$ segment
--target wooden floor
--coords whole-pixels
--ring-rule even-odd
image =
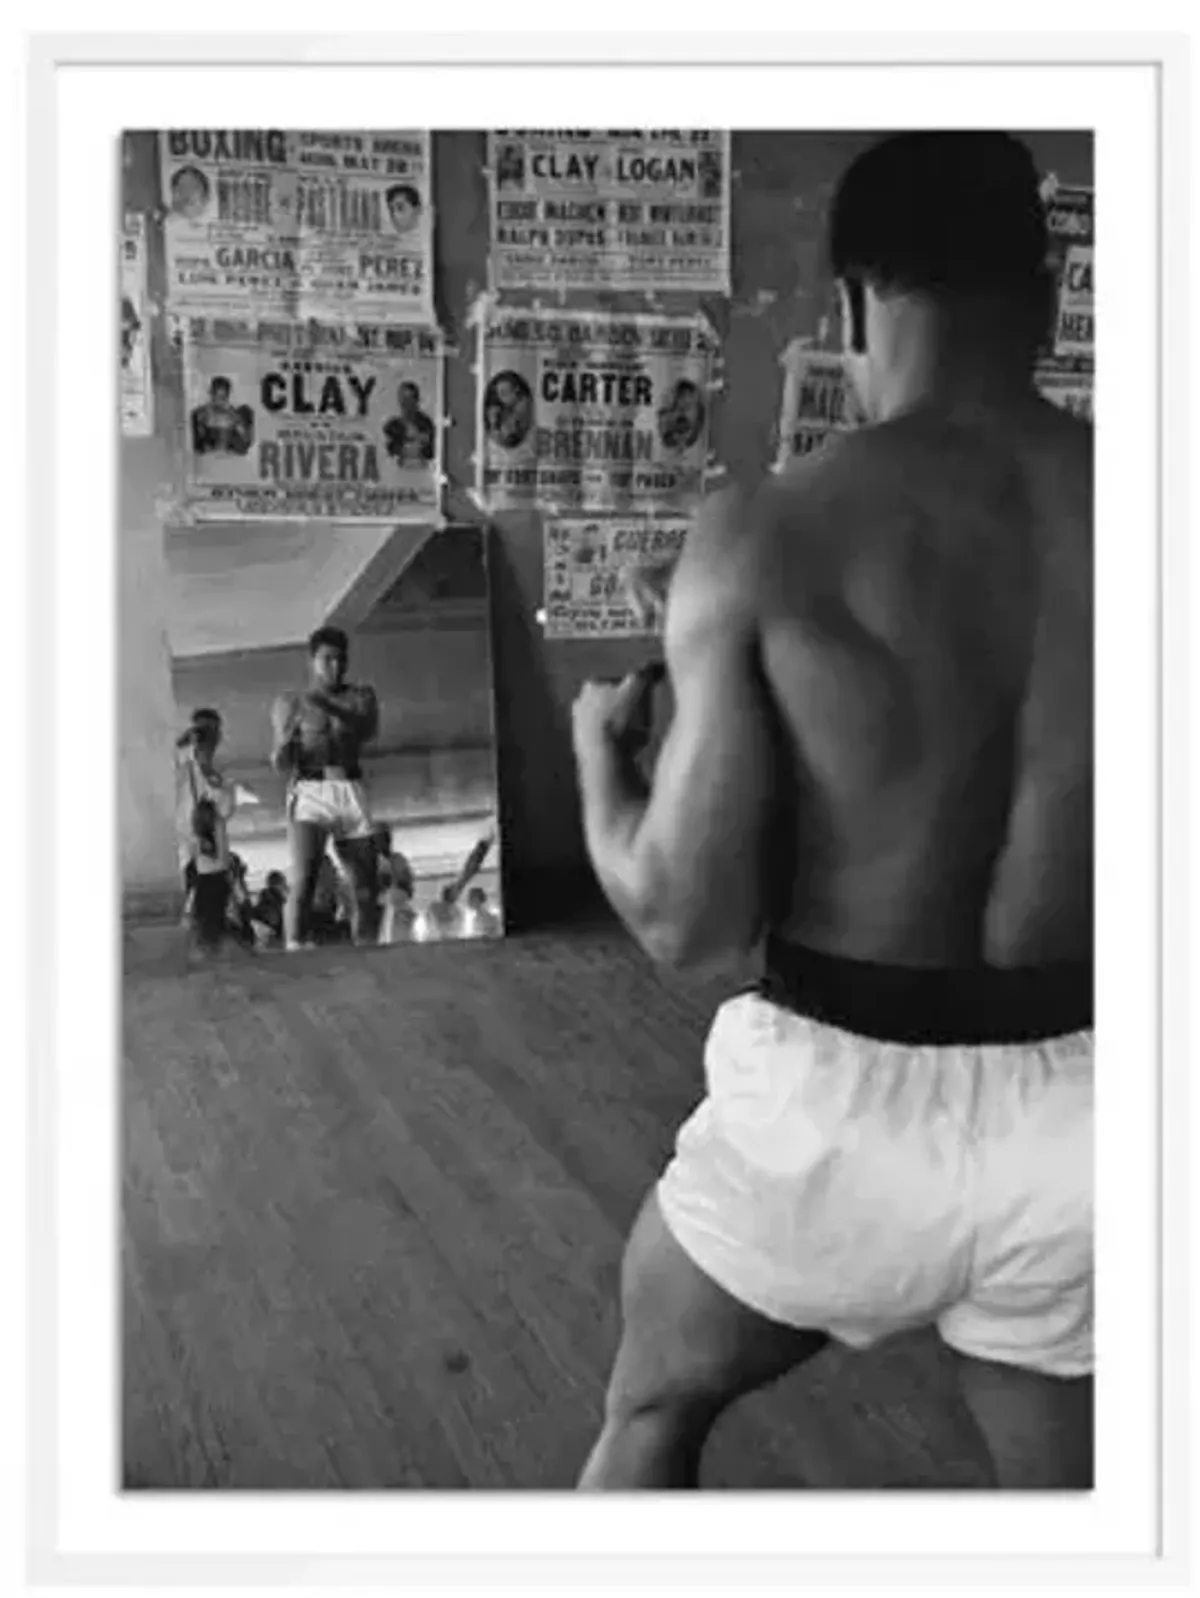
[[[127,1488],[568,1488],[593,1440],[616,1338],[615,1288],[624,1232],[669,1153],[675,1129],[701,1094],[700,1045],[707,1018],[730,985],[662,979],[618,932],[603,929],[486,944],[230,959],[190,971],[173,934],[145,931],[126,938],[123,1199],[124,1478]],[[705,1459],[705,1487],[979,1487],[985,1480],[974,1433],[953,1397],[951,1370],[935,1339],[917,1335],[856,1356],[832,1348],[772,1390],[745,1401],[720,1424]]]

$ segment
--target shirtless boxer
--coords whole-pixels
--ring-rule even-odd
[[[1031,376],[1050,303],[1036,171],[1025,147],[998,134],[906,134],[869,150],[845,174],[832,210],[829,253],[842,296],[852,374],[870,420],[756,489],[706,503],[669,591],[665,645],[677,709],[650,787],[634,780],[624,717],[640,686],[586,684],[574,708],[574,731],[590,853],[609,898],[653,957],[674,965],[762,947],[762,982],[720,1007],[705,1047],[706,1097],[678,1135],[676,1154],[633,1228],[622,1270],[623,1335],[607,1395],[605,1424],[579,1484],[586,1488],[695,1486],[706,1434],[730,1401],[783,1375],[833,1340],[859,1348],[908,1327],[935,1325],[950,1350],[1000,1487],[1092,1485],[1092,441],[1089,427],[1038,397]]]
[[[376,737],[378,726],[378,706],[374,689],[345,681],[349,643],[343,631],[328,626],[313,633],[309,641],[310,681],[305,692],[284,694],[274,703],[272,766],[289,778],[286,810],[290,855],[290,892],[284,908],[285,944],[290,951],[310,941],[309,915],[320,864],[331,841],[353,886],[354,902],[351,930],[356,943],[376,941],[378,926],[376,851],[362,778],[361,750]]]

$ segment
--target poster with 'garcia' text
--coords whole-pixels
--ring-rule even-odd
[[[142,213],[127,212],[124,217],[121,264],[121,323],[120,338],[121,360],[120,396],[122,435],[130,437],[147,437],[153,432],[153,391],[149,353],[147,247],[146,220]]]
[[[197,519],[434,520],[439,505],[443,358],[437,330],[400,326],[323,326],[262,323],[252,326],[192,319],[184,345],[186,390],[185,501]]]
[[[239,130],[171,130],[159,136],[168,307],[174,312],[247,319],[287,317],[333,321],[400,320],[432,322],[430,143],[428,132]]]
[[[708,455],[714,334],[703,318],[675,318],[648,314],[562,313],[499,309],[491,305],[479,327],[477,488],[490,509],[538,508],[641,513],[688,510],[702,493]]]
[[[655,605],[656,618],[652,621],[644,605],[635,604],[634,585],[639,572],[657,573],[657,586],[665,589],[665,574],[681,554],[690,524],[684,519],[648,520],[612,519],[564,519],[547,522],[545,533],[545,636],[549,639],[572,639],[595,636],[616,637],[651,635],[661,629],[661,608]]]
[[[558,290],[616,288],[645,292],[674,290],[723,295],[730,288],[730,136],[726,130],[669,131],[514,131],[489,134],[490,286],[494,289],[549,288]]]

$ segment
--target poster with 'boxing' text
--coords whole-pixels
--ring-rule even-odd
[[[432,322],[430,135],[422,131],[171,130],[159,136],[168,307],[175,313],[231,317],[286,317],[349,322],[373,320]]]

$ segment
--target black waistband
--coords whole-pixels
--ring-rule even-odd
[[[359,781],[362,775],[361,768],[357,766],[320,766],[302,765],[295,772],[295,781],[313,781],[336,780]]]
[[[1090,962],[1066,962],[1040,967],[993,967],[929,968],[888,966],[827,955],[772,937],[767,942],[763,977],[755,990],[764,997],[799,1014],[859,1035],[903,1043],[942,1045],[981,1045],[1031,1042],[1092,1028],[1094,1013],[1093,967]]]

